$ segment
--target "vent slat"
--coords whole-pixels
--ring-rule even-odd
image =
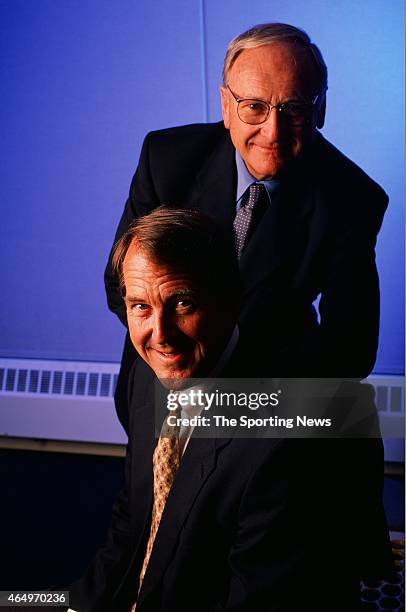
[[[80,371],[77,375],[76,388],[76,395],[81,395],[81,396],[85,395],[86,383],[87,377],[87,373],[81,372]]]
[[[376,402],[377,408],[379,412],[386,412],[388,409],[388,388],[385,386],[377,386],[376,389]]]
[[[75,373],[70,371],[65,373],[64,390],[64,394],[68,395],[72,395],[73,393],[73,389],[75,374]]]
[[[393,386],[390,388],[391,392],[390,409],[391,412],[400,413],[402,409],[402,392],[401,394],[402,388]]]
[[[51,372],[48,370],[44,371],[42,371],[40,387],[40,393],[45,393],[45,394],[49,393],[50,384],[51,376]]]
[[[60,371],[55,371],[53,376],[52,389],[52,393],[55,394],[61,394],[62,388],[62,381],[63,373]]]
[[[111,375],[109,374],[102,374],[101,380],[100,395],[100,396],[104,397],[108,397],[110,393],[110,387]]]
[[[30,393],[36,393],[38,389],[39,375],[39,371],[37,370],[30,370],[29,385],[28,389]]]
[[[13,368],[7,370],[6,385],[6,391],[13,391],[16,377],[16,370]]]
[[[99,374],[95,373],[90,373],[89,377],[88,394],[90,396],[95,396],[97,395],[99,376]]]
[[[28,371],[27,369],[20,369],[18,373],[17,387],[17,391],[21,392],[25,392],[26,388],[27,379]]]

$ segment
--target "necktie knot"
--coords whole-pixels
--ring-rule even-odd
[[[173,440],[179,438],[180,428],[179,423],[179,419],[181,416],[181,409],[178,403],[176,408],[169,411],[169,413],[164,421],[161,429],[160,438],[167,438]]]
[[[249,208],[252,210],[259,200],[263,187],[262,185],[257,183],[253,183],[249,188],[248,200],[247,201],[245,207]]]

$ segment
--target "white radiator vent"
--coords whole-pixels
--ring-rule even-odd
[[[0,359],[0,393],[36,394],[56,396],[103,398],[113,397],[118,378],[119,364],[115,363],[81,362],[57,362],[33,360],[22,360]],[[404,378],[400,376],[371,375],[367,382],[375,387],[376,395],[376,404],[379,412],[391,413],[397,415],[403,414],[405,409],[404,386]]]
[[[379,412],[390,414],[397,416],[404,414],[405,410],[405,385],[403,376],[396,376],[372,375],[366,380],[375,387],[375,399],[377,408]]]
[[[54,397],[63,396],[85,398],[113,398],[118,376],[119,364],[94,363],[88,362],[53,362],[33,360],[18,360],[0,359],[0,393],[49,395]]]
[[[119,370],[119,363],[110,363],[9,359],[2,358],[0,362],[0,436],[55,440],[94,442],[110,444],[126,444],[126,437],[118,421],[115,411],[113,397]],[[371,376],[367,381],[376,388],[376,401],[378,409],[394,434],[388,437],[395,438],[385,442],[385,457],[389,460],[397,461],[402,460],[404,440],[400,439],[404,429],[404,378],[400,376]]]
[[[73,441],[110,444],[126,444],[126,436],[116,416],[113,398],[120,364],[110,363],[11,359],[0,359],[0,437],[44,440]]]

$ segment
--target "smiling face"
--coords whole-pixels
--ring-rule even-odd
[[[318,93],[316,68],[309,51],[306,47],[284,42],[277,42],[270,44],[242,51],[233,64],[227,76],[227,84],[239,99],[260,99],[273,105],[289,102],[308,102]],[[221,90],[223,119],[225,127],[229,129],[232,142],[244,161],[250,173],[256,178],[277,177],[287,170],[293,161],[301,157],[306,148],[313,142],[316,132],[316,127],[322,127],[324,121],[325,103],[324,95],[316,105],[309,122],[302,126],[292,126],[283,114],[272,108],[266,121],[258,125],[250,125],[241,121],[237,113],[237,103],[228,89],[222,85]]]
[[[156,263],[142,250],[135,244],[131,244],[123,263],[123,275],[125,287],[125,299],[130,337],[138,353],[167,387],[173,382],[193,377],[207,375],[216,363],[230,334],[230,318],[215,299],[187,273],[176,271],[165,265]]]

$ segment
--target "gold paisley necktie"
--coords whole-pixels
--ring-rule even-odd
[[[152,551],[155,539],[164,509],[171,487],[180,463],[179,426],[171,426],[165,421],[157,444],[153,456],[153,494],[154,496],[150,532],[145,554],[142,568],[139,579],[139,589],[140,591]],[[171,416],[179,417],[180,413],[177,409]],[[135,610],[135,603],[131,610]]]

